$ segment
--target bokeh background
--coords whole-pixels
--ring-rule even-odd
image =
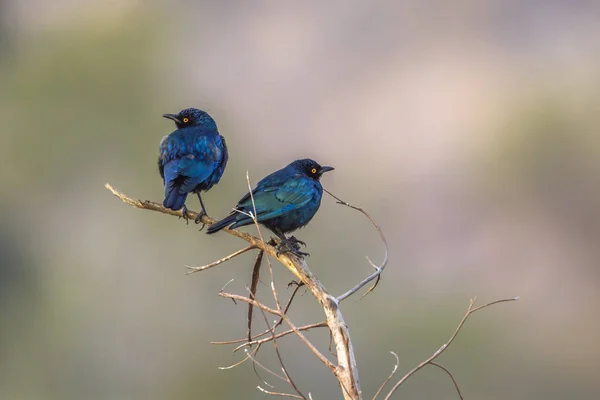
[[[246,170],[254,181],[297,158],[310,157],[337,169],[323,178],[324,186],[349,202],[367,207],[386,233],[390,246],[390,262],[377,290],[362,300],[350,299],[341,305],[355,344],[363,393],[369,399],[394,366],[390,350],[400,355],[399,377],[436,350],[448,339],[475,294],[481,302],[520,295],[520,302],[499,305],[474,316],[440,362],[453,371],[467,399],[600,399],[600,178],[600,3],[596,1],[348,1],[260,2],[6,0],[0,1],[0,182],[0,399],[264,399],[250,363],[225,371],[217,369],[243,357],[208,342],[240,338],[245,334],[245,308],[216,295],[232,277],[228,290],[245,293],[253,257],[251,253],[203,274],[185,276],[185,265],[203,265],[243,246],[243,242],[224,234],[209,237],[171,216],[129,208],[102,187],[107,182],[135,197],[160,201],[163,192],[156,165],[158,143],[174,126],[160,115],[193,106],[209,111],[228,140],[231,157],[222,182],[204,197],[210,214],[223,217],[246,190]],[[368,221],[326,196],[315,220],[297,235],[309,244],[311,269],[334,295],[342,293],[371,271],[364,255],[381,262],[383,248]],[[297,339],[281,340],[282,357],[299,387],[317,399],[341,398],[336,381]],[[394,397],[409,399],[456,399],[451,381],[439,370],[429,367],[411,378]],[[290,315],[299,324],[320,321],[323,315],[308,293],[296,300]],[[278,288],[283,295],[292,274],[277,265]],[[309,335],[326,352],[328,335],[323,331]],[[278,370],[269,346],[258,359]],[[289,391],[285,384],[262,373],[279,391]],[[264,279],[258,291],[266,299],[269,293]],[[259,314],[255,329],[265,327]]]

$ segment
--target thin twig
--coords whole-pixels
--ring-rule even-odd
[[[248,303],[251,302],[254,306],[264,310],[276,316],[280,316],[280,312],[277,310],[269,307],[255,300],[250,299],[250,298],[235,294],[226,292],[219,292],[218,295],[226,298],[230,298],[236,300]]]
[[[382,230],[378,224],[364,208],[352,205],[342,200],[324,188],[324,191],[334,198],[338,204],[341,204],[358,211],[365,215],[376,229],[385,247],[385,253],[383,262],[379,265],[374,264],[367,255],[367,260],[375,270],[375,272],[367,277],[354,287],[345,293],[337,297],[337,302],[340,302],[352,295],[374,279],[376,279],[375,283],[361,297],[361,299],[374,290],[379,282],[382,273],[388,262],[389,256],[389,247],[385,236]]]
[[[275,332],[274,333],[275,328],[269,326],[269,322],[265,312],[261,309],[262,314],[267,328],[271,331],[272,335],[271,339],[279,362],[282,370],[286,378],[286,382],[293,387],[296,392],[302,399],[306,400],[306,398],[300,391],[290,376],[284,363],[277,342]]]
[[[265,385],[273,389],[274,387],[274,385],[269,384],[259,373],[259,372],[257,369],[257,363],[253,362],[252,365],[253,370],[258,379]],[[261,344],[256,347],[256,351],[254,352],[256,355],[261,347]],[[248,350],[245,350],[246,354]]]
[[[266,338],[243,343],[234,349],[233,352],[236,352],[245,347],[250,346],[256,344],[263,344],[273,340],[273,336]],[[321,327],[326,327],[327,325],[326,321],[322,321],[324,322],[315,323],[303,326],[296,328],[300,331],[303,331]],[[274,336],[275,340],[295,332],[291,329],[286,331],[278,333]],[[273,331],[273,328],[266,331],[265,332],[269,333]],[[231,344],[231,342],[227,343],[215,343],[218,344]]]
[[[294,332],[305,344],[321,362],[323,362],[329,369],[333,371],[337,371],[337,367],[330,361],[310,342],[300,331],[287,317],[288,316],[282,315],[285,321],[291,328]]]
[[[284,253],[277,255],[277,250],[272,246],[264,244],[260,239],[242,231],[225,227],[222,231],[242,239],[259,249],[264,250],[279,261],[295,275],[298,279],[302,280],[302,276],[298,272],[293,260]],[[178,217],[182,217],[181,209],[176,211],[166,208],[161,203],[151,202],[153,201],[135,199],[114,188],[110,184],[106,183],[104,187],[124,203],[134,207],[147,210],[156,211],[161,213]],[[201,222],[207,225],[215,224],[216,220],[205,215],[201,215]],[[188,219],[195,219],[199,214],[188,209],[187,213]]]
[[[239,339],[227,341],[215,341],[209,343],[219,345],[225,345],[241,343],[249,343],[248,338],[242,338],[244,339]],[[297,285],[291,295],[283,311],[285,315],[288,311],[290,306],[293,299],[297,293],[301,286]],[[255,335],[249,340],[254,342],[252,344],[256,343],[256,339],[271,333],[271,329],[267,329],[261,333]],[[283,322],[283,318],[279,318],[279,319],[273,327],[274,328],[278,327]],[[323,322],[324,326],[326,326],[326,322]],[[234,352],[238,350],[237,347]],[[298,328],[300,330],[304,329]],[[293,331],[289,331],[290,333]]]
[[[250,290],[250,296],[252,299],[256,299],[256,293],[259,280],[260,272],[260,268],[264,252],[265,251],[261,250],[257,254],[253,268],[252,275],[251,285]],[[252,339],[251,330],[252,323],[253,305],[249,303],[248,305],[247,318],[247,339],[249,343]]]
[[[399,358],[395,352],[391,351],[390,353],[395,357],[396,361],[394,365],[394,367],[392,371],[386,380],[384,381],[375,394],[372,400],[376,400],[376,399],[381,392],[394,375],[397,371],[399,364]]]
[[[287,383],[291,385],[296,392],[303,399],[307,399],[298,388],[290,376],[286,368],[280,353],[275,336],[275,327],[270,328],[269,323],[264,310],[260,308],[266,323],[267,327],[271,332],[272,336],[272,342],[282,370],[287,380]],[[271,282],[271,288],[278,312],[280,313],[282,319],[284,319],[285,315],[281,307],[275,284],[274,272],[267,253],[267,262],[270,274]],[[257,229],[261,241],[263,245],[266,245],[257,219],[257,213],[248,170],[246,173],[247,182],[254,213],[253,214],[252,218]],[[260,259],[254,267],[255,270],[260,267]],[[251,321],[251,309],[249,309],[249,316]],[[251,338],[250,329],[249,328],[248,337]],[[256,284],[258,280],[258,274],[256,274]],[[254,276],[253,278],[253,283],[255,287]],[[250,295],[254,298],[252,291]]]
[[[450,377],[461,400],[465,400],[464,399],[461,393],[459,386],[451,372],[446,368],[440,364],[437,363],[433,361],[430,361],[429,364],[437,367],[441,369],[446,372],[446,374]]]
[[[266,246],[257,218],[257,213],[251,184],[249,176],[249,170],[246,173],[247,184],[250,195],[251,202],[253,207],[253,214],[251,217],[257,229],[258,234],[263,246]],[[268,253],[266,258],[270,273],[271,281],[271,288],[276,305],[278,310],[281,312],[281,307],[277,293],[275,285],[274,275],[272,266],[270,261]]]
[[[252,245],[250,245],[229,255],[220,259],[205,265],[196,267],[185,265],[190,270],[185,274],[187,275],[198,272],[203,271],[216,266],[250,250],[256,247]]]
[[[444,344],[431,356],[411,370],[398,381],[389,392],[385,398],[385,400],[389,400],[394,392],[411,376],[416,372],[421,369],[442,354],[450,345],[458,334],[461,329],[468,318],[473,313],[489,306],[503,302],[515,301],[519,299],[519,297],[502,299],[491,302],[475,308],[473,307],[476,300],[475,296],[470,302],[468,309],[449,340]]]
[[[266,243],[261,239],[244,232],[226,227],[222,229],[222,232],[241,238],[257,248],[265,251],[269,264],[271,256],[277,260],[285,267],[300,281],[304,283],[322,307],[336,350],[338,365],[334,365],[321,354],[287,318],[283,315],[285,321],[312,351],[335,375],[343,389],[344,400],[362,399],[353,347],[348,329],[339,307],[339,303],[335,297],[331,296],[325,288],[309,269],[304,259],[285,252],[280,254],[275,247]],[[182,217],[181,211],[175,211],[167,209],[158,203],[134,199],[106,184],[106,188],[123,202],[134,207],[156,211],[173,216]],[[208,225],[214,224],[215,220],[203,214],[200,221]],[[187,218],[195,218],[198,214],[188,210]],[[276,310],[262,308],[268,312]],[[248,302],[250,299],[239,300]]]
[[[292,398],[305,399],[304,397],[301,397],[297,395],[285,393],[269,391],[259,386],[257,386],[257,390],[258,389],[264,393],[275,396],[290,397]]]
[[[246,297],[240,295],[229,293],[224,292],[220,292],[219,295],[223,297],[229,298],[244,302],[252,302],[256,308],[257,307],[274,315],[277,315],[283,318],[284,320],[290,327],[294,332],[307,346],[330,370],[335,371],[337,367],[333,364],[325,357],[316,348],[299,330],[286,316],[278,311],[267,306],[261,303]]]
[[[255,364],[262,368],[262,369],[270,374],[275,377],[279,379],[287,382],[286,378],[278,374],[267,367],[254,358],[254,357],[249,351],[249,349],[245,349],[245,351],[247,355],[253,362]]]
[[[218,369],[223,370],[233,369],[234,368],[240,365],[250,358],[247,355],[245,358],[238,362],[229,366],[225,367],[218,367]],[[260,345],[251,351],[253,352],[249,353],[252,355],[258,351],[260,347]]]

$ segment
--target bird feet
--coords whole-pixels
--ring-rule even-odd
[[[300,244],[307,246],[304,242],[299,240],[292,236],[292,237],[286,239],[282,241],[276,246],[277,252],[277,257],[282,253],[288,252],[302,259],[304,256],[310,256],[310,253],[300,251]]]
[[[299,245],[304,245],[302,246],[306,247],[306,243],[302,241],[297,239],[295,236],[292,236],[288,238],[288,241],[295,247],[299,248]]]
[[[202,222],[202,218],[203,216],[207,216],[207,213],[203,210],[200,212],[199,212],[194,220],[195,224],[198,224],[202,223],[202,225],[202,226],[199,231],[201,231],[205,228],[206,224]]]
[[[181,210],[181,214],[182,214],[180,218],[183,218],[185,221],[187,226],[189,223],[189,219],[191,219],[189,215],[189,211],[185,205],[184,205]]]
[[[189,211],[185,205],[184,205],[181,210],[181,214],[183,214],[179,217],[182,218],[187,222],[185,223],[189,225],[189,220],[192,219],[191,215],[191,211]],[[200,229],[201,232],[205,227],[207,225],[203,223],[202,224],[202,217],[206,215],[207,215],[205,211],[204,210],[200,212],[199,212],[194,219],[195,224],[200,224],[201,222],[202,226]]]

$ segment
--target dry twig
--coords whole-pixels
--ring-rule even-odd
[[[254,221],[258,231],[259,237],[225,227],[223,231],[247,241],[248,246],[216,261],[200,267],[188,267],[188,274],[209,269],[252,249],[258,249],[259,253],[254,266],[253,278],[249,297],[224,292],[224,287],[219,294],[220,296],[248,303],[248,338],[225,342],[212,342],[216,344],[226,344],[243,343],[233,351],[248,346],[257,345],[252,351],[245,349],[246,357],[239,362],[223,369],[234,368],[249,359],[262,369],[291,385],[297,391],[297,395],[266,390],[258,385],[258,389],[270,395],[306,399],[291,379],[284,365],[276,340],[292,333],[296,334],[323,363],[334,373],[340,384],[345,399],[362,399],[352,345],[346,324],[339,309],[339,303],[355,293],[371,281],[376,281],[361,298],[365,296],[375,288],[388,261],[388,244],[380,227],[363,208],[354,206],[326,191],[340,203],[364,214],[376,228],[385,246],[385,256],[381,265],[376,265],[367,257],[368,262],[376,270],[352,289],[336,298],[330,295],[307,267],[305,260],[292,254],[284,253],[278,254],[273,241],[266,243],[254,214],[249,215]],[[323,308],[326,318],[324,322],[297,327],[290,321],[286,314],[299,286],[294,291],[283,310],[280,304],[274,282],[274,274],[269,257],[275,258],[298,278],[311,292]],[[463,398],[458,385],[450,371],[435,361],[451,344],[471,314],[489,306],[503,302],[514,301],[519,298],[507,298],[474,307],[476,298],[472,298],[465,314],[450,339],[431,356],[411,370],[398,381],[387,394],[385,400],[390,399],[394,392],[412,375],[427,365],[432,365],[443,370],[451,379],[460,398]],[[326,325],[330,332],[330,339],[335,345],[337,365],[328,360],[301,332]],[[277,308],[269,307],[255,299],[258,280],[258,272],[263,254],[266,256],[271,279],[271,289]],[[106,188],[125,203],[138,208],[156,211],[174,216],[183,217],[181,212],[164,208],[161,204],[134,199],[106,184]],[[257,361],[255,355],[264,343],[273,342],[284,376],[275,373]],[[253,306],[260,309],[268,328],[261,334],[251,336],[250,325]],[[397,361],[392,372],[379,388],[373,399],[375,400],[396,372],[399,363],[397,355],[392,352]],[[291,329],[278,333],[274,330],[283,322],[287,323]],[[270,326],[266,313],[276,315],[280,319]],[[200,222],[210,225],[216,221],[203,214]],[[187,217],[193,219],[199,214],[188,210]],[[248,188],[252,194],[249,178],[247,173]],[[310,392],[307,399],[312,399]],[[269,334],[266,338],[258,339]],[[263,380],[266,385],[271,386]]]
[[[190,271],[187,272],[187,275],[194,273],[203,271],[219,265],[222,263],[227,261],[233,258],[254,248],[254,246],[250,245],[227,256],[215,261],[205,265],[196,267],[185,265]]]
[[[277,310],[269,308],[248,298],[241,296],[232,295],[231,297],[221,293],[222,296],[246,302],[253,302],[254,307],[259,307],[264,311],[278,316],[284,320],[294,332],[327,367],[331,369],[343,389],[344,399],[362,399],[353,347],[347,327],[339,307],[339,300],[330,294],[309,269],[304,259],[288,253],[278,254],[277,250],[262,239],[234,229],[224,228],[222,231],[247,241],[252,247],[264,251],[269,263],[272,256],[290,271],[300,282],[304,283],[322,307],[326,317],[326,322],[331,334],[337,355],[337,365],[335,365],[321,354],[306,338],[294,324],[283,314],[276,296]],[[175,216],[182,217],[181,211],[175,211],[167,209],[158,203],[134,199],[106,184],[106,188],[125,203],[138,208],[156,211]],[[204,214],[201,218],[201,222],[208,225],[216,221]],[[198,214],[189,210],[186,217],[194,219]],[[273,282],[270,289],[276,294]],[[348,297],[351,293],[342,297],[342,299]],[[359,286],[355,291],[363,287]]]
[[[433,361],[430,361],[429,364],[437,367],[445,371],[452,381],[454,385],[458,395],[461,400],[464,400],[459,387],[452,373],[446,368],[440,364],[437,363]]]
[[[386,238],[382,230],[375,220],[370,215],[364,208],[352,205],[342,200],[324,188],[324,191],[334,198],[338,204],[341,204],[360,212],[366,216],[376,229],[385,247],[385,253],[383,262],[379,266],[373,263],[367,255],[367,260],[375,270],[375,272],[366,278],[354,287],[345,293],[336,298],[338,303],[339,303],[352,295],[374,279],[376,279],[375,283],[361,296],[360,300],[375,289],[381,278],[381,274],[388,263],[389,255],[389,250]]]
[[[385,397],[385,400],[389,400],[394,392],[410,377],[419,370],[431,363],[447,349],[456,337],[470,315],[482,309],[499,303],[506,302],[515,301],[519,299],[519,297],[502,299],[487,303],[478,307],[474,307],[476,296],[470,300],[470,303],[468,309],[449,340],[438,349],[434,354],[418,365],[401,378],[392,388]],[[444,368],[437,364],[435,365],[445,370],[451,377],[459,394],[463,398],[457,385],[452,375]]]
[[[273,336],[258,340],[254,340],[242,343],[242,344],[235,348],[234,348],[233,352],[236,352],[242,348],[247,346],[251,346],[255,344],[263,344],[271,341],[288,335],[295,332],[292,328],[283,332],[278,333]],[[317,323],[302,326],[297,328],[298,331],[303,331],[321,327],[326,327],[327,325],[325,321]],[[273,332],[273,328],[272,328],[264,332],[270,333],[268,332]],[[220,344],[225,344],[223,343],[217,343]],[[230,344],[231,342],[226,343]]]
[[[256,299],[256,293],[258,286],[260,273],[260,269],[264,253],[262,249],[257,254],[253,268],[252,275],[250,291],[250,296],[252,299]],[[253,309],[253,305],[248,303],[247,320],[247,334],[248,342],[252,341],[252,336],[251,332]]]

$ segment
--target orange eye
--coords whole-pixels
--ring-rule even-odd
[[[189,121],[189,120],[186,116],[184,119],[183,117],[183,122],[186,123],[190,122]]]
[[[317,169],[315,168],[314,167],[311,171],[312,174],[316,174],[317,173]]]

